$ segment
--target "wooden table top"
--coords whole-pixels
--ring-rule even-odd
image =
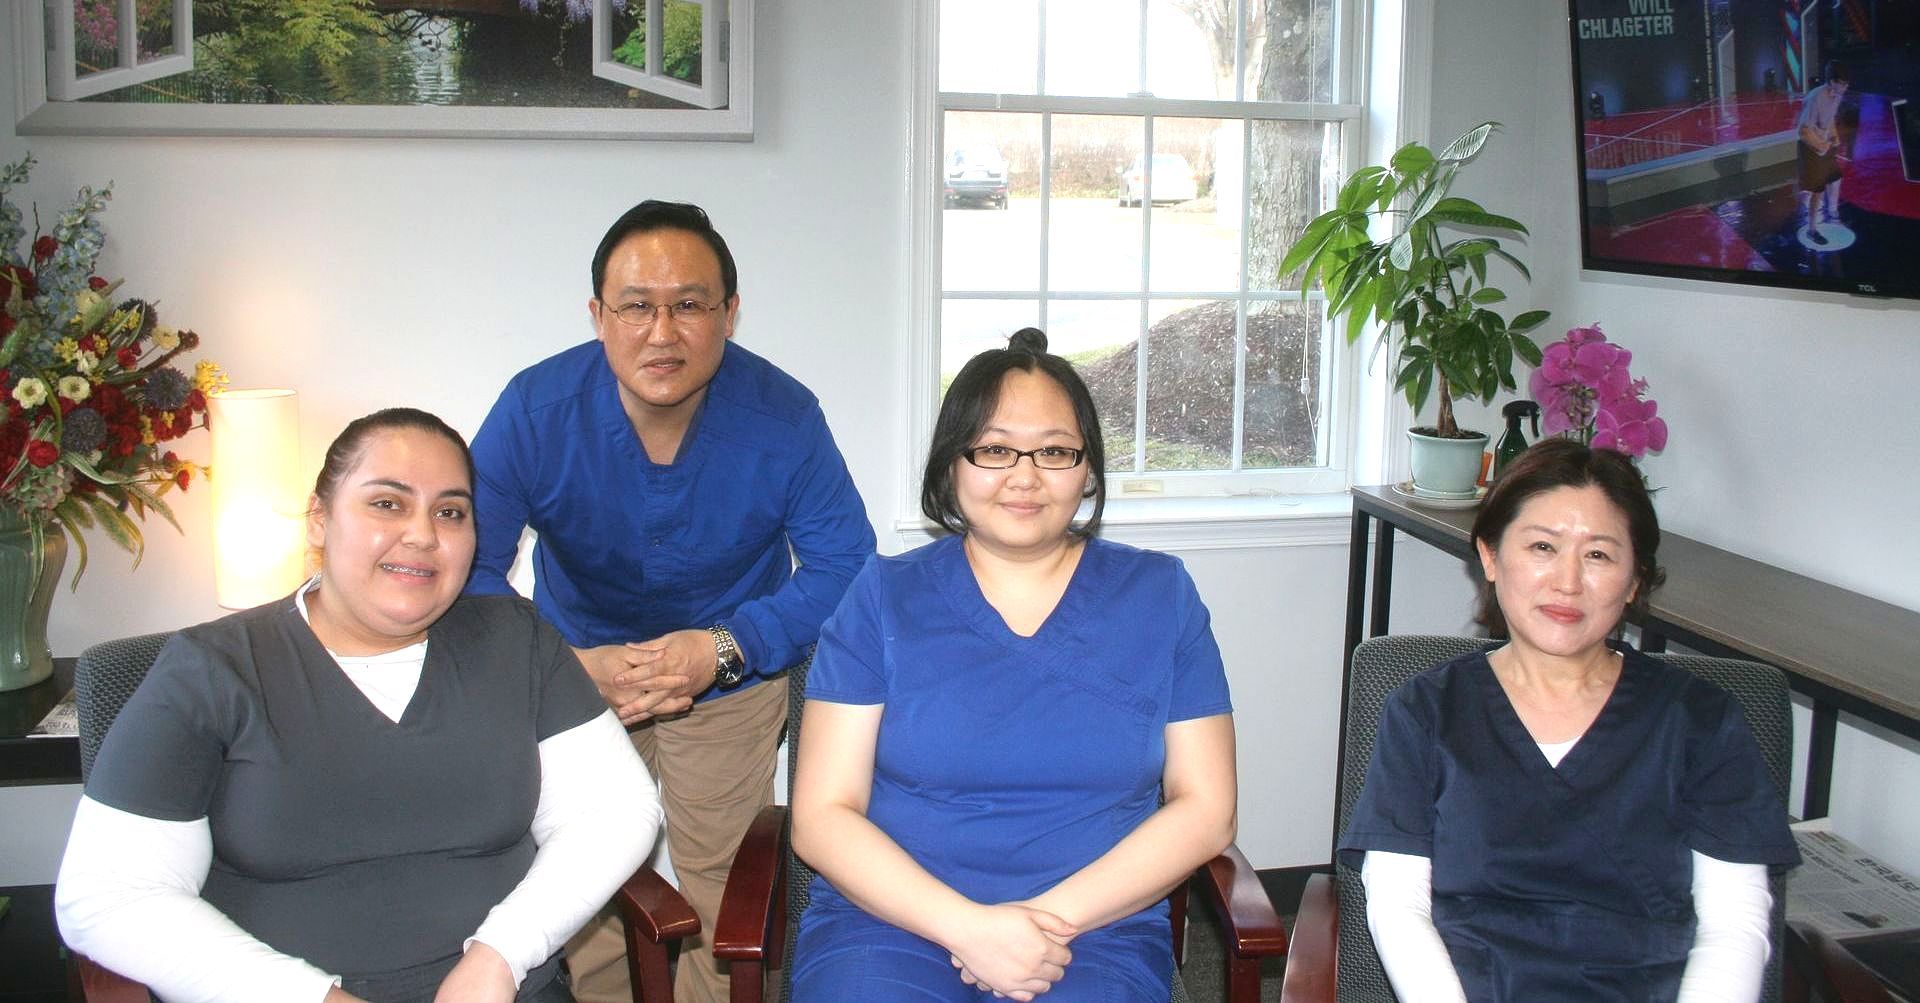
[[[1659,557],[1668,575],[1665,585],[1651,596],[1648,612],[1655,620],[1740,651],[1788,672],[1858,698],[1908,721],[1920,721],[1920,611],[1909,610],[1670,532],[1663,532]],[[1474,510],[1452,511],[1423,508],[1385,486],[1353,487],[1357,508],[1402,527],[1418,527],[1419,535],[1444,537],[1447,551],[1465,557]]]

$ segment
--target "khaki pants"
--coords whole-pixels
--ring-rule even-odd
[[[758,809],[771,803],[776,752],[787,713],[788,682],[784,676],[697,706],[685,716],[640,726],[629,736],[660,784],[669,850],[680,890],[700,919],[701,933],[682,942],[675,979],[676,1003],[727,1003],[728,982],[711,953],[711,937],[730,863]],[[606,908],[564,946],[577,1003],[631,1003],[632,991],[626,965],[624,937],[616,911]]]

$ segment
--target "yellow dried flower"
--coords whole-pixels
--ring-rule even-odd
[[[54,346],[54,354],[62,361],[71,362],[79,350],[78,342],[70,337],[65,337],[56,342]]]
[[[202,359],[196,363],[192,384],[203,393],[211,393],[227,387],[230,382],[228,375],[220,365],[210,360]]]
[[[150,446],[156,444],[158,440],[153,432],[151,420],[143,414],[139,419],[142,443]]]

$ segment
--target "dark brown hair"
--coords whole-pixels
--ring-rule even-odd
[[[1059,356],[1048,353],[1046,335],[1036,328],[1025,328],[1012,335],[1006,348],[982,351],[964,365],[947,390],[933,433],[922,485],[921,510],[927,518],[953,533],[965,533],[969,527],[959,507],[954,484],[953,465],[975,441],[993,417],[1006,374],[1014,370],[1044,373],[1063,389],[1071,402],[1085,454],[1083,460],[1089,471],[1090,486],[1085,496],[1094,501],[1089,519],[1070,531],[1083,538],[1094,536],[1100,524],[1106,495],[1104,442],[1091,393],[1071,364]]]
[[[1567,439],[1553,438],[1538,442],[1511,461],[1491,485],[1470,530],[1479,592],[1476,620],[1497,637],[1507,637],[1507,625],[1501,612],[1494,585],[1477,568],[1478,543],[1497,551],[1502,537],[1529,499],[1561,487],[1596,486],[1627,519],[1635,590],[1626,612],[1630,619],[1644,614],[1650,594],[1664,582],[1665,574],[1655,560],[1661,533],[1644,477],[1628,456],[1613,450],[1595,449]]]
[[[469,447],[463,437],[436,415],[415,408],[395,407],[377,411],[350,422],[330,445],[312,491],[322,509],[329,508],[341,482],[359,462],[371,437],[382,432],[402,430],[417,430],[441,436],[455,445],[459,451],[471,486],[476,475]]]

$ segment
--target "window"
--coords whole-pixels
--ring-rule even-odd
[[[1095,394],[1107,443],[1112,496],[1207,495],[1337,490],[1346,486],[1342,413],[1350,407],[1346,357],[1324,321],[1321,300],[1275,274],[1286,243],[1318,210],[1356,155],[1360,107],[1351,97],[1359,76],[1346,0],[939,0],[933,142],[932,231],[939,254],[929,277],[941,388],[967,359],[1027,324],[1045,329],[1052,349],[1074,361]]]
[[[78,131],[402,135],[569,135],[635,138],[750,138],[751,0],[449,0],[433,6],[386,0],[32,0],[15,8],[16,43],[22,61],[22,133]]]

